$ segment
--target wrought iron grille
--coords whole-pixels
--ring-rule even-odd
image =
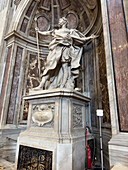
[[[17,170],[52,170],[52,156],[53,152],[45,150],[43,150],[39,149],[26,146],[24,146],[20,145],[19,154]]]

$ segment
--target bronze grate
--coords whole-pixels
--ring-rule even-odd
[[[45,150],[34,148],[26,146],[24,146],[20,145],[19,155],[18,162],[17,170],[52,170],[52,156],[53,152]]]

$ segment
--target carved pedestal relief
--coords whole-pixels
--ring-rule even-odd
[[[55,105],[53,104],[41,104],[39,105],[33,105],[32,121],[32,125],[35,126],[40,126],[52,128],[54,127],[54,113]]]
[[[82,128],[83,126],[83,119],[82,106],[74,104],[73,105],[72,113],[73,117],[73,128]]]

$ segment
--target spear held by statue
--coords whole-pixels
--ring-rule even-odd
[[[34,21],[35,19],[36,30],[35,28],[36,32],[36,36],[37,42],[37,46],[38,60],[38,64],[39,76],[39,78],[41,74],[40,67],[40,58],[39,45],[39,36],[37,28],[38,28],[37,18],[35,17]]]

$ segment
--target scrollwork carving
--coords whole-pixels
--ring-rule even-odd
[[[77,105],[73,105],[73,128],[82,128],[83,126],[82,113],[82,106]]]
[[[33,121],[35,125],[40,126],[44,126],[44,124],[46,124],[50,122],[52,122],[54,115],[54,108],[55,108],[54,104],[42,104],[38,105],[33,105],[33,110],[32,121]]]

